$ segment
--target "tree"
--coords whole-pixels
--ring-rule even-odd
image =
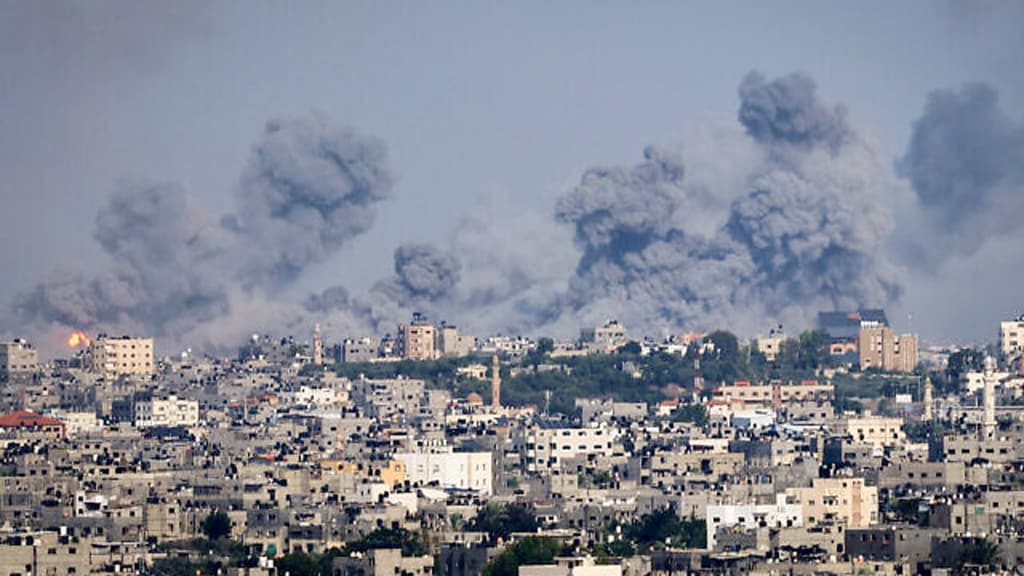
[[[346,555],[355,552],[365,552],[371,549],[388,548],[401,548],[403,556],[421,556],[427,553],[426,547],[419,539],[416,534],[403,528],[378,528],[364,536],[359,540],[348,544],[343,551]]]
[[[319,557],[301,552],[294,552],[274,561],[280,574],[288,574],[291,576],[318,576],[321,565]]]
[[[229,535],[231,531],[232,524],[228,515],[224,511],[217,510],[208,515],[204,520],[202,524],[202,530],[209,540],[216,541]]]
[[[983,568],[985,571],[996,566],[1000,560],[1001,554],[999,546],[986,538],[971,538],[964,542],[964,547],[958,564],[953,571],[957,574],[966,574],[971,573],[971,568]]]
[[[619,354],[627,355],[638,356],[642,353],[642,347],[638,342],[634,341],[629,341],[618,349]]]
[[[502,539],[506,539],[513,533],[535,532],[539,526],[533,508],[524,504],[515,504],[501,505],[492,503],[480,509],[475,517],[469,525],[468,531],[485,532],[489,534],[492,542]]]
[[[799,368],[806,370],[816,370],[827,366],[830,357],[828,341],[828,337],[826,333],[818,330],[802,332],[799,338]]]
[[[556,539],[532,536],[521,539],[507,548],[487,565],[482,572],[482,576],[517,576],[519,566],[526,565],[549,564],[561,550],[561,546]]]
[[[948,359],[946,372],[951,384],[958,385],[963,375],[969,372],[983,371],[985,355],[981,350],[967,348],[950,354]]]

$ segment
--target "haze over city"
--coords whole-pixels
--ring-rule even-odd
[[[254,332],[307,333],[316,321],[331,338],[386,333],[417,311],[456,323],[469,332],[567,336],[615,317],[639,335],[726,328],[751,337],[783,323],[795,333],[812,326],[818,311],[884,307],[899,330],[936,342],[991,342],[998,322],[1022,312],[1024,184],[1023,7],[1009,2],[631,4],[529,3],[204,4],[8,2],[0,19],[0,159],[6,209],[0,211],[1,335],[28,338],[53,351],[75,332],[153,335],[162,349],[226,350]]]

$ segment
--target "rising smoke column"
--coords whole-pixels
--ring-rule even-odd
[[[307,267],[330,256],[347,241],[367,230],[373,223],[376,204],[390,196],[391,179],[385,149],[377,139],[335,126],[322,115],[272,120],[255,146],[239,186],[237,211],[215,224],[190,204],[186,193],[176,184],[125,185],[115,191],[96,217],[95,237],[110,259],[109,268],[93,274],[62,270],[14,299],[18,331],[39,334],[52,330],[84,329],[88,332],[138,333],[156,336],[173,345],[188,343],[216,348],[235,345],[244,333],[293,325],[302,309],[276,301],[281,289],[295,281]]]
[[[390,196],[392,180],[386,161],[386,149],[379,140],[333,126],[328,119],[320,115],[280,119],[269,122],[262,137],[256,144],[240,185],[238,215],[233,224],[250,253],[245,272],[253,284],[275,287],[292,282],[310,264],[322,261],[350,239],[368,230],[375,220],[376,205]]]
[[[687,184],[680,156],[649,147],[641,164],[628,168],[603,168],[586,171],[579,184],[558,202],[555,218],[574,227],[575,240],[582,253],[569,292],[570,309],[562,314],[578,315],[592,321],[619,316],[642,332],[656,334],[672,329],[727,326],[744,331],[781,320],[805,322],[818,310],[861,305],[882,305],[900,294],[900,280],[882,253],[892,226],[889,214],[878,206],[886,171],[875,147],[850,127],[842,106],[828,107],[819,100],[813,80],[796,74],[771,81],[753,72],[740,83],[739,120],[747,135],[763,153],[759,160],[736,167],[747,172],[739,189],[717,191],[714,196],[732,198],[725,213],[707,209]],[[690,225],[700,220],[716,223],[709,229]]]
[[[1017,233],[1021,228],[1021,214],[1024,210],[1024,124],[1010,120],[1000,107],[996,91],[986,84],[973,84],[956,91],[941,90],[930,93],[923,115],[914,123],[911,141],[899,165],[901,173],[910,179],[918,205],[914,208],[924,221],[914,231],[916,236],[910,260],[913,264],[927,268],[940,264],[952,255],[972,255],[992,237]]]

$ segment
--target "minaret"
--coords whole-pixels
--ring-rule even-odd
[[[983,396],[984,413],[983,426],[984,439],[994,439],[996,428],[995,405],[996,401],[995,394],[995,360],[990,356],[986,356],[985,360],[983,377],[984,381]]]
[[[700,397],[703,387],[703,381],[701,373],[700,360],[699,356],[694,359],[693,401],[695,404],[700,402]]]
[[[320,325],[317,323],[314,328],[313,353],[313,365],[323,365],[323,344],[320,331]]]
[[[501,408],[500,396],[501,388],[500,363],[499,358],[496,353],[492,358],[492,406],[495,408]]]
[[[922,421],[931,421],[933,417],[933,386],[930,377],[926,376],[923,400],[923,410]]]

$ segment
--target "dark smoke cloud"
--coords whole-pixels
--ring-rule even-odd
[[[988,85],[974,84],[957,91],[936,91],[930,94],[924,113],[914,124],[912,136],[908,149],[899,163],[900,172],[910,179],[924,222],[915,232],[920,240],[916,243],[913,261],[921,265],[934,265],[953,255],[971,255],[992,237],[1017,232],[1021,226],[1020,214],[1024,208],[1024,125],[1007,117],[1000,107],[996,91]]]
[[[582,255],[570,284],[569,309],[561,312],[595,321],[618,316],[640,332],[657,333],[685,327],[704,329],[722,325],[746,331],[781,320],[807,321],[817,310],[862,305],[883,305],[900,295],[900,279],[882,251],[892,227],[889,214],[878,206],[884,179],[877,151],[847,125],[842,107],[828,107],[817,99],[814,82],[799,74],[769,81],[753,72],[741,83],[739,121],[765,154],[758,160],[734,169],[747,171],[740,188],[715,193],[733,197],[724,214],[707,208],[699,192],[688,186],[680,156],[649,147],[642,163],[630,168],[604,168],[587,171],[579,184],[557,203],[556,219],[573,226]],[[704,226],[688,225],[704,219]]]
[[[754,139],[768,145],[784,143],[806,146],[826,144],[835,150],[841,145],[849,129],[846,122],[846,112],[842,106],[827,107],[817,99],[815,82],[803,74],[794,74],[768,81],[760,73],[753,71],[744,78],[739,88],[741,104],[739,111],[739,121]]]
[[[377,204],[389,196],[392,179],[386,165],[386,149],[379,140],[336,127],[321,115],[280,119],[268,123],[263,136],[255,146],[240,187],[238,230],[254,252],[247,265],[255,283],[290,283],[310,264],[322,261],[349,239],[368,230],[374,222]]]
[[[407,244],[398,247],[394,253],[394,268],[398,283],[411,297],[435,300],[450,295],[459,281],[461,265],[453,255],[443,252],[434,246],[423,244]]]
[[[372,226],[376,204],[389,196],[391,182],[384,147],[378,140],[335,127],[323,115],[271,121],[256,146],[240,183],[238,212],[217,223],[208,222],[189,202],[185,192],[176,184],[123,185],[98,212],[94,237],[112,260],[108,269],[93,275],[72,271],[58,273],[16,298],[14,304],[19,331],[39,333],[54,329],[83,329],[90,332],[139,333],[155,336],[173,346],[187,343],[218,348],[234,345],[241,334],[293,324],[302,309],[276,301],[282,288],[295,280],[307,267],[332,255],[342,244]],[[314,308],[347,307],[347,294],[334,290],[306,304]]]

